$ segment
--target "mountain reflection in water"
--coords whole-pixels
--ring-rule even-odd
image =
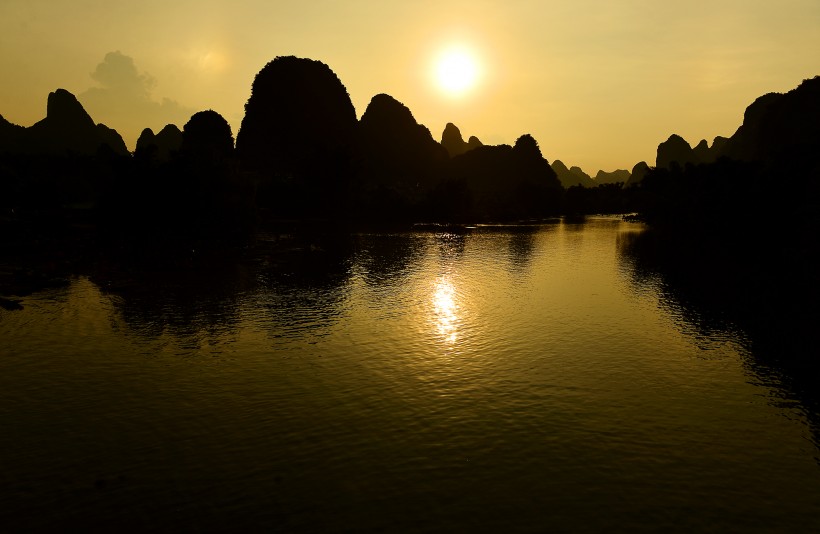
[[[788,294],[796,290],[790,284],[775,280],[767,264],[779,258],[766,258],[759,264],[747,264],[746,260],[723,256],[702,257],[710,252],[706,246],[700,255],[659,243],[660,237],[651,231],[636,233],[626,233],[619,236],[618,243],[622,259],[627,266],[637,290],[650,288],[661,296],[660,301],[665,312],[675,318],[678,328],[705,350],[716,344],[736,342],[742,346],[743,363],[750,380],[774,389],[770,402],[799,411],[810,426],[814,445],[820,447],[820,367],[811,348],[814,344],[815,336],[807,325],[816,323],[817,311],[799,307],[799,296]],[[773,299],[772,293],[780,293]]]
[[[12,530],[58,529],[77,524],[92,529],[338,531],[485,531],[532,530],[803,531],[820,528],[817,404],[797,387],[787,368],[758,355],[753,335],[719,311],[691,305],[669,274],[636,244],[644,227],[612,218],[590,218],[584,223],[557,223],[526,227],[478,227],[463,235],[444,232],[265,234],[252,247],[233,255],[160,261],[93,261],[64,286],[21,297],[23,310],[0,311],[0,424],[0,447],[5,457],[0,493]]]

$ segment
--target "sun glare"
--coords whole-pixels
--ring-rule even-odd
[[[456,300],[455,288],[449,280],[445,279],[440,279],[434,284],[433,301],[433,306],[439,335],[449,344],[453,344],[457,340],[458,318],[458,307]]]
[[[454,96],[462,95],[475,86],[479,76],[479,66],[473,55],[466,49],[462,47],[455,47],[444,50],[438,57],[435,66],[435,80],[440,89],[449,95]]]

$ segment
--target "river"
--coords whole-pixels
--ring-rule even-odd
[[[802,532],[820,529],[820,467],[815,406],[794,393],[776,368],[758,363],[747,334],[728,320],[705,330],[658,276],[638,267],[627,246],[644,226],[612,217],[593,217],[579,224],[561,221],[532,226],[480,226],[456,233],[441,231],[303,236],[262,234],[257,245],[236,256],[188,260],[160,266],[99,261],[64,284],[21,297],[22,310],[0,310],[0,513],[14,530],[62,530],[78,524],[88,530],[359,532],[584,532],[617,531]]]

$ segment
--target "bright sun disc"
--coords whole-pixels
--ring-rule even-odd
[[[453,95],[462,94],[474,85],[478,77],[478,67],[476,61],[470,53],[463,49],[455,48],[446,51],[440,56],[436,64],[435,76],[439,87],[447,93]]]

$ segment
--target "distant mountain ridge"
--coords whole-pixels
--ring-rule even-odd
[[[657,150],[656,167],[669,168],[676,163],[684,167],[687,163],[695,164],[713,162],[723,155],[729,139],[719,136],[714,139],[711,147],[706,140],[702,140],[693,148],[687,141],[677,134],[672,134],[667,140],[659,145]]]
[[[115,153],[125,155],[129,153],[121,136],[114,130],[102,124],[95,124],[91,118],[73,94],[64,89],[58,89],[48,95],[46,117],[28,128],[13,125],[4,120],[0,124],[0,151],[36,154],[59,154],[72,153],[94,155],[102,146],[106,146]]]
[[[594,187],[597,185],[595,181],[578,167],[567,168],[565,164],[560,160],[554,160],[552,164],[552,168],[564,188],[575,186]]]
[[[629,180],[631,171],[620,169],[610,172],[606,172],[602,170],[599,170],[595,177],[596,184],[600,185],[605,184],[624,183]]]
[[[658,146],[655,169],[640,161],[630,170],[598,171],[593,179],[578,166],[568,167],[562,160],[548,161],[534,137],[523,133],[513,145],[484,145],[473,135],[466,143],[457,125],[448,122],[438,142],[407,106],[389,94],[375,94],[359,120],[345,85],[325,63],[309,59],[281,55],[264,66],[255,78],[236,142],[227,121],[212,109],[194,114],[182,130],[170,123],[157,134],[144,128],[131,155],[118,132],[101,124],[96,124],[74,95],[61,88],[48,95],[46,118],[27,128],[12,124],[0,115],[0,156],[4,157],[0,187],[8,193],[4,205],[14,207],[18,193],[34,206],[41,190],[50,194],[50,206],[90,205],[112,199],[142,198],[146,206],[154,201],[134,191],[151,182],[157,189],[174,188],[174,197],[182,204],[186,188],[198,192],[203,203],[216,207],[219,187],[247,197],[255,209],[282,219],[326,219],[345,218],[367,221],[441,220],[464,221],[534,220],[551,216],[571,205],[571,213],[624,213],[630,211],[631,190],[656,169],[672,170],[729,159],[790,165],[796,169],[815,168],[820,145],[820,76],[806,81],[789,93],[762,95],[746,109],[743,123],[731,138],[716,137],[710,145],[705,139],[693,146],[676,133]],[[118,181],[121,174],[142,178],[143,182],[128,182],[131,192]],[[232,212],[246,205],[234,198]],[[184,173],[184,185],[173,177]]]
[[[170,159],[172,155],[181,149],[183,141],[183,134],[176,125],[169,124],[164,127],[155,135],[153,131],[149,128],[145,128],[141,133],[137,141],[135,149],[135,156],[151,158],[155,158],[159,161],[166,161]]]
[[[467,142],[465,142],[459,129],[452,123],[447,123],[442,134],[441,144],[447,151],[450,157],[454,157],[476,148],[482,146],[481,142],[476,136],[471,136]]]
[[[253,174],[257,184],[258,201],[265,207],[296,216],[326,216],[346,207],[338,199],[348,197],[353,212],[383,219],[418,217],[448,218],[453,214],[451,202],[459,203],[462,217],[494,218],[543,216],[554,207],[552,190],[561,186],[534,139],[527,134],[520,136],[515,146],[486,147],[473,135],[466,143],[456,125],[447,123],[440,143],[435,141],[427,128],[416,121],[409,108],[388,94],[375,95],[358,121],[346,88],[329,67],[318,61],[288,56],[274,58],[257,74],[237,138],[236,148],[243,170]],[[527,199],[527,207],[517,210],[513,205],[517,196],[508,190],[516,186],[522,191],[532,188],[543,196]],[[493,202],[484,202],[485,197],[493,197]]]
[[[820,152],[820,75],[810,79],[804,80],[799,86],[783,94],[771,93],[760,97],[745,110],[743,123],[727,143],[722,154],[734,159],[749,161],[781,161],[792,158],[811,158]]]
[[[820,76],[805,80],[797,87],[785,93],[769,93],[758,98],[746,108],[742,124],[730,138],[717,136],[710,147],[704,139],[693,148],[681,136],[674,134],[658,146],[656,167],[669,168],[675,164],[682,166],[689,164],[711,163],[722,157],[740,161],[765,162],[809,159],[820,152]]]

